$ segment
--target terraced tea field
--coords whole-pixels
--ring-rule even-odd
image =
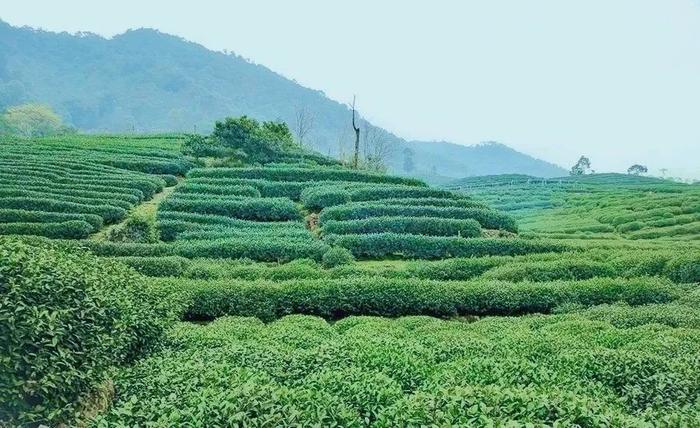
[[[511,176],[472,178],[441,190],[417,180],[352,169],[316,155],[264,164],[220,167],[181,154],[182,136],[70,136],[51,139],[4,141],[0,145],[0,235],[0,263],[0,331],[3,365],[0,382],[0,425],[159,426],[584,426],[700,426],[700,259],[698,187],[639,177],[604,175],[547,181]]]
[[[471,178],[452,184],[449,188],[477,195],[492,206],[515,216],[522,231],[533,236],[544,236],[552,238],[578,238],[647,240],[651,239],[700,240],[700,185],[689,185],[652,178],[615,174],[598,174],[587,176],[546,179],[524,176],[506,176]]]

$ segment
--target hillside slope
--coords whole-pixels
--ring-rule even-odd
[[[146,29],[133,30],[109,39],[92,34],[53,33],[26,28],[16,28],[0,21],[0,108],[28,101],[48,103],[69,123],[84,131],[99,132],[209,131],[216,119],[245,114],[263,120],[281,119],[293,124],[297,108],[304,107],[315,115],[314,128],[306,139],[319,152],[335,156],[350,152],[353,138],[348,122],[349,114],[347,107],[326,97],[323,92],[306,88],[266,68],[236,56],[208,50],[202,46],[177,37]],[[484,150],[481,146],[467,147],[454,144],[408,142],[380,128],[364,123],[373,137],[390,143],[394,149],[389,163],[394,172],[403,172],[404,148],[414,149],[415,170],[411,174],[444,176],[456,178],[468,175],[510,173],[526,173],[541,176],[562,175],[564,170],[503,146],[498,150]]]

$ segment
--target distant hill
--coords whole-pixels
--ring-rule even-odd
[[[209,50],[200,45],[150,29],[132,30],[109,39],[89,33],[69,34],[14,27],[0,20],[0,109],[25,102],[40,102],[49,104],[69,123],[83,131],[94,132],[209,131],[215,120],[226,116],[246,114],[261,120],[281,119],[293,125],[297,110],[304,107],[315,116],[313,129],[306,138],[306,142],[322,153],[337,156],[350,154],[353,140],[348,107],[330,99],[322,92],[304,87],[260,65],[254,64],[238,56]],[[408,142],[382,129],[363,121],[363,126],[374,141],[384,141],[392,147],[389,164],[393,172],[422,176],[429,180],[487,174],[518,173],[548,177],[564,174],[565,170],[499,144],[465,146],[443,142]],[[414,169],[404,169],[406,148],[413,150]]]

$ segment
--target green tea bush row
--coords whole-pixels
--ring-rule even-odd
[[[190,185],[223,187],[236,186],[251,186],[257,189],[262,197],[282,197],[289,198],[296,201],[300,200],[301,192],[309,186],[309,182],[291,181],[271,181],[263,179],[230,179],[206,178],[189,178],[185,181]],[[321,184],[314,181],[314,185]]]
[[[426,315],[445,317],[461,315],[516,315],[530,313],[546,313],[561,305],[572,304],[587,306],[622,301],[634,305],[669,302],[680,296],[680,290],[669,281],[657,278],[617,279],[599,278],[581,281],[567,281],[532,283],[528,282],[514,283],[478,280],[467,282],[360,277],[343,279],[297,280],[278,282],[255,281],[249,283],[237,281],[205,281],[170,279],[157,280],[161,286],[173,293],[189,295],[191,300],[186,312],[187,316],[194,319],[209,319],[227,315],[253,316],[265,320],[272,320],[288,314],[307,314],[332,319],[353,315],[377,315],[381,316]]]
[[[90,224],[92,228],[91,232],[95,232],[103,226],[103,219],[99,215],[93,214],[64,213],[54,212],[32,211],[17,209],[8,209],[0,208],[0,223],[60,223],[68,221],[78,220],[86,222]]]
[[[564,315],[514,318],[489,318],[470,323],[437,320],[429,317],[406,317],[393,320],[373,317],[350,317],[331,324],[314,317],[293,315],[268,324],[252,318],[232,317],[221,318],[204,326],[182,323],[170,331],[171,348],[119,373],[115,386],[120,392],[113,407],[97,421],[97,426],[211,426],[310,425],[359,427],[484,426],[517,426],[642,427],[659,425],[662,420],[670,426],[694,426],[698,416],[696,384],[691,379],[699,377],[695,355],[700,351],[694,332],[648,325],[623,330],[603,321],[592,321],[573,314]]]
[[[260,191],[254,186],[238,184],[226,185],[216,185],[197,183],[184,182],[186,183],[177,189],[177,193],[186,193],[217,195],[238,196],[261,197]]]
[[[181,242],[152,244],[130,243],[114,243],[106,241],[83,241],[79,243],[97,255],[118,257],[127,256],[150,257],[179,255],[188,258],[227,258],[234,259],[247,258],[252,260],[274,262],[283,262],[303,258],[319,260],[329,247],[324,242],[316,240],[300,240],[288,241],[273,237],[259,237],[254,240],[246,240],[238,238],[222,238],[212,241],[202,241],[190,240]]]
[[[93,226],[82,220],[69,220],[62,222],[30,223],[0,223],[0,235],[33,235],[59,239],[83,239],[88,237],[93,230]]]
[[[140,190],[134,188],[116,187],[93,184],[75,184],[53,183],[48,180],[30,180],[18,184],[14,182],[16,184],[9,185],[10,189],[16,187],[31,190],[44,190],[49,188],[56,191],[65,192],[78,192],[78,194],[85,192],[88,197],[90,192],[109,193],[111,198],[118,199],[122,199],[130,201],[135,197],[137,199],[135,203],[143,201],[145,197],[144,193]],[[0,172],[0,179],[4,179]]]
[[[144,275],[154,277],[177,277],[182,275],[187,269],[189,260],[183,257],[177,256],[138,257],[129,256],[123,257],[115,257],[113,259],[134,269],[138,272]]]
[[[507,264],[494,268],[486,273],[484,277],[514,282],[523,281],[534,281],[538,282],[556,280],[579,280],[597,277],[610,277],[617,276],[616,270],[607,263],[601,262],[565,258],[560,260],[546,261],[531,263],[524,262]]]
[[[3,208],[10,209],[16,209],[32,211],[43,211],[65,213],[80,213],[100,215],[103,219],[106,224],[118,222],[126,216],[126,210],[120,207],[108,205],[89,205],[70,202],[65,202],[47,198],[11,197],[6,198],[0,198],[0,204]]]
[[[324,238],[329,244],[349,249],[359,259],[374,258],[381,258],[391,256],[398,256],[406,258],[433,259],[456,257],[480,257],[490,255],[517,255],[541,252],[564,251],[567,247],[563,245],[550,242],[530,240],[514,239],[482,238],[440,237],[390,233],[375,233],[377,234],[343,235],[328,235]]]
[[[92,198],[88,197],[74,196],[59,194],[51,192],[35,191],[26,190],[4,189],[0,188],[0,199],[5,198],[12,198],[16,197],[42,199],[50,199],[88,205],[109,205],[121,208],[127,210],[133,208],[133,204],[123,200],[117,199]]]
[[[291,200],[283,198],[245,198],[225,200],[184,200],[171,197],[161,203],[160,210],[222,215],[240,219],[266,221],[301,220],[301,213]]]
[[[314,211],[319,211],[324,208],[329,206],[340,205],[350,202],[351,198],[348,190],[338,187],[333,188],[317,187],[310,187],[303,190],[300,196],[300,200],[307,209]]]
[[[458,219],[423,217],[372,217],[364,219],[340,221],[331,220],[323,222],[323,232],[329,234],[366,234],[387,232],[435,236],[460,236],[464,238],[477,237],[481,236],[481,225],[474,219]]]
[[[169,212],[159,212],[158,228],[159,228],[162,241],[171,241],[176,239],[178,235],[184,232],[209,232],[219,229],[223,229],[232,231],[236,229],[244,233],[252,231],[268,231],[272,233],[308,233],[301,222],[286,221],[284,222],[255,222],[247,220],[234,219],[229,217],[210,215],[200,215],[188,213]]]
[[[223,238],[255,239],[274,238],[282,239],[290,241],[309,240],[314,238],[310,231],[303,229],[285,229],[231,228],[223,227],[225,228],[211,228],[204,230],[194,230],[181,232],[177,236],[177,240],[211,240]]]
[[[473,219],[479,222],[484,228],[495,229],[501,229],[517,233],[517,224],[512,217],[493,210],[480,208],[439,207],[429,206],[395,206],[376,203],[354,203],[326,208],[321,212],[320,217],[321,224],[328,220],[349,220],[362,219],[370,217],[389,216],[424,217],[432,217],[462,219]]]
[[[4,173],[0,173],[0,184],[9,184],[19,186],[26,184],[38,185],[45,184],[53,188],[61,188],[80,189],[84,188],[92,190],[98,188],[105,189],[129,191],[138,190],[144,199],[151,199],[153,195],[162,190],[165,183],[163,180],[153,181],[123,177],[118,179],[89,178],[78,180],[67,180],[59,178],[50,178],[19,176],[13,176],[8,179]]]
[[[188,176],[194,178],[202,177],[223,178],[237,178],[262,179],[280,181],[348,181],[403,184],[417,186],[426,186],[422,181],[415,179],[347,169],[333,168],[300,168],[296,167],[280,168],[264,168],[248,167],[246,168],[222,168],[194,169],[189,172]]]
[[[140,276],[118,264],[83,254],[71,254],[57,250],[32,246],[3,238],[0,242],[0,311],[0,353],[4,362],[0,366],[0,423],[15,426],[58,425],[71,422],[79,399],[94,390],[105,378],[106,372],[111,366],[132,361],[142,356],[158,342],[168,321],[165,301],[154,300]]]
[[[41,185],[43,186],[27,185],[18,186],[16,185],[2,185],[2,192],[17,191],[29,191],[46,193],[64,196],[69,196],[113,201],[118,200],[126,202],[132,205],[138,204],[142,200],[139,196],[132,193],[128,193],[113,191],[103,191],[82,189],[64,188],[59,188],[52,186]]]

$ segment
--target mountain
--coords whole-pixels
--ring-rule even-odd
[[[90,33],[53,33],[26,27],[16,28],[0,20],[0,109],[25,102],[47,103],[62,116],[66,122],[86,132],[151,132],[164,131],[209,132],[215,120],[225,117],[246,114],[260,120],[284,120],[294,127],[298,111],[304,109],[314,117],[313,127],[304,141],[320,152],[334,156],[347,156],[352,152],[353,138],[348,107],[326,97],[323,92],[307,88],[264,67],[232,54],[211,51],[198,44],[150,29],[131,30],[109,39]],[[523,173],[546,177],[564,174],[564,170],[499,144],[468,146],[439,142],[408,142],[385,130],[362,121],[363,134],[371,147],[362,147],[369,152],[389,152],[387,159],[391,170],[430,178],[503,173]],[[408,149],[412,150],[414,168],[404,168]]]

